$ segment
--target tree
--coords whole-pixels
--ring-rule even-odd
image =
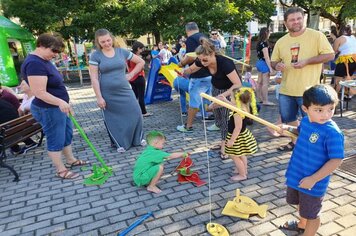
[[[238,32],[245,33],[247,28],[246,23],[253,19],[258,19],[263,22],[267,22],[273,13],[274,7],[272,0],[265,0],[245,1],[237,0],[233,1],[225,0],[221,1],[201,0],[142,0],[140,1],[132,1],[125,5],[123,9],[125,13],[123,18],[126,26],[132,34],[136,36],[148,33],[153,33],[157,41],[160,41],[160,36],[170,39],[174,38],[180,34],[184,34],[184,25],[190,21],[195,21],[203,32],[209,31],[209,28],[215,28],[220,29],[226,32]]]
[[[2,6],[4,10],[4,14],[9,17],[13,16],[18,17],[23,25],[35,34],[38,34],[49,31],[56,31],[61,33],[64,38],[68,38],[73,37],[77,39],[93,39],[93,34],[97,28],[106,28],[116,35],[131,35],[135,37],[149,33],[152,33],[159,42],[161,35],[166,39],[172,39],[180,34],[184,34],[184,26],[188,21],[193,21],[197,22],[201,30],[205,32],[212,28],[217,28],[227,32],[237,32],[244,33],[247,27],[246,24],[249,20],[258,19],[262,22],[267,22],[272,14],[274,9],[273,0],[256,0],[252,1],[232,0],[222,0],[218,1],[204,0],[90,0],[44,0],[40,1],[26,0],[2,0]]]
[[[308,15],[313,11],[318,12],[320,16],[328,19],[335,23],[338,28],[346,24],[346,18],[356,18],[356,4],[355,0],[293,0],[290,4],[286,4],[284,0],[279,0],[281,4],[287,7],[294,5],[296,5],[304,9]]]

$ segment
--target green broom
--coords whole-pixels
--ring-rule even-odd
[[[107,166],[102,158],[95,148],[86,135],[84,131],[73,116],[70,113],[69,116],[73,123],[75,127],[76,127],[80,134],[89,146],[98,160],[101,164],[103,166],[98,166],[95,164],[93,164],[93,171],[92,169],[93,174],[86,178],[85,179],[83,183],[86,185],[100,185],[104,184],[109,177],[112,176],[112,168]]]

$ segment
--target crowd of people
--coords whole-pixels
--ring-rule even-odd
[[[287,179],[287,203],[299,205],[300,220],[296,222],[286,222],[281,228],[303,231],[307,235],[315,235],[319,227],[321,205],[327,188],[330,175],[341,163],[343,156],[343,134],[332,119],[338,99],[339,82],[343,79],[349,79],[356,70],[356,39],[352,34],[349,26],[340,29],[339,33],[333,31],[334,36],[331,46],[324,33],[304,27],[304,12],[301,8],[293,7],[287,10],[284,16],[284,23],[288,30],[287,34],[278,40],[272,49],[268,41],[270,32],[267,28],[261,28],[256,50],[258,59],[256,66],[258,73],[257,83],[251,76],[252,67],[248,67],[245,77],[240,76],[233,60],[221,52],[226,47],[217,30],[212,30],[209,37],[201,32],[196,22],[190,22],[185,25],[186,37],[178,36],[174,50],[170,49],[168,44],[161,42],[151,51],[151,55],[160,59],[162,65],[168,64],[170,57],[175,56],[185,76],[177,78],[175,87],[182,97],[180,115],[187,116],[185,124],[178,125],[176,131],[190,133],[194,132],[193,125],[197,112],[202,111],[203,118],[207,116],[206,110],[213,112],[215,130],[219,130],[222,136],[218,146],[211,149],[219,149],[222,161],[231,158],[235,166],[235,170],[231,180],[239,182],[248,178],[248,156],[258,152],[256,139],[247,127],[249,123],[248,117],[237,112],[231,112],[226,107],[207,102],[206,107],[199,93],[207,93],[250,114],[257,115],[261,102],[263,110],[274,104],[268,100],[268,88],[271,75],[278,71],[280,86],[278,99],[281,124],[280,134],[285,134],[285,130],[299,134],[298,138],[281,147],[282,151],[293,151],[286,175]],[[95,32],[95,41],[96,51],[90,55],[89,68],[91,83],[112,147],[122,154],[133,146],[148,146],[138,159],[134,167],[133,178],[136,186],[147,186],[147,190],[154,193],[161,193],[160,189],[156,186],[163,172],[163,164],[165,160],[184,157],[186,153],[169,153],[162,151],[166,138],[160,131],[149,132],[145,141],[143,122],[144,117],[153,115],[146,110],[144,100],[145,84],[144,61],[140,56],[145,46],[139,42],[134,43],[131,51],[118,47],[112,34],[107,29],[100,29]],[[11,120],[30,112],[41,125],[46,138],[47,152],[55,167],[57,178],[68,179],[78,178],[79,174],[72,171],[72,167],[86,165],[87,161],[77,159],[73,154],[72,147],[73,126],[69,116],[74,114],[62,76],[50,61],[64,49],[63,40],[50,34],[43,34],[38,37],[35,50],[28,55],[21,67],[21,89],[25,95],[21,104],[11,89],[0,87],[0,108],[2,112],[0,123]],[[319,85],[323,64],[333,60],[337,53],[335,73],[335,90],[326,85]],[[10,148],[14,154],[19,154],[23,151],[18,144]],[[25,144],[25,149],[37,145],[30,138]],[[187,109],[185,102],[185,93],[189,93],[189,104]]]

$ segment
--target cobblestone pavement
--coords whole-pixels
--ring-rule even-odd
[[[143,148],[139,147],[132,148],[125,153],[117,153],[111,146],[101,116],[97,107],[92,89],[88,86],[68,85],[75,111],[75,116],[107,164],[113,168],[114,174],[104,185],[87,187],[82,184],[83,178],[74,181],[68,180],[61,180],[55,177],[55,171],[42,146],[22,156],[15,157],[8,153],[7,163],[14,166],[20,175],[21,181],[17,183],[12,182],[13,178],[6,169],[0,169],[0,235],[114,235],[123,230],[147,212],[152,211],[154,215],[133,230],[127,235],[167,235],[171,236],[208,235],[205,228],[209,220],[224,225],[233,236],[260,235],[278,236],[295,234],[279,230],[278,226],[290,219],[297,219],[296,209],[286,204],[285,197],[284,173],[291,153],[276,151],[277,147],[288,142],[288,138],[271,138],[265,127],[255,123],[251,128],[259,144],[259,151],[249,158],[249,179],[238,183],[229,181],[234,164],[228,161],[222,162],[216,152],[208,152],[205,139],[204,124],[200,119],[196,119],[193,134],[181,134],[174,129],[181,121],[177,96],[173,96],[173,101],[148,106],[148,111],[155,115],[143,119],[146,132],[155,129],[164,132],[167,137],[165,151],[190,151],[195,164],[194,169],[198,171],[202,179],[208,181],[208,173],[210,168],[210,192],[208,184],[198,188],[189,183],[181,184],[177,182],[177,177],[171,174],[179,160],[173,160],[165,164],[165,174],[159,186],[164,192],[155,196],[144,189],[133,186],[132,177],[132,168],[136,158]],[[333,176],[328,193],[325,198],[320,227],[318,235],[326,236],[330,235],[351,236],[356,235],[356,177],[338,170]],[[238,187],[242,194],[251,197],[259,203],[269,205],[267,217],[263,219],[256,216],[246,220],[221,215],[223,208],[228,200],[232,200]],[[345,133],[347,156],[355,153],[356,138],[355,101],[349,111],[345,112],[343,118],[337,113],[334,119]],[[76,157],[96,163],[96,158],[76,130],[72,143]],[[276,106],[263,107],[260,116],[268,121],[276,122],[278,113]],[[211,145],[219,140],[219,132],[207,132],[207,144]],[[90,174],[90,169],[81,172],[79,168],[75,170],[84,175]],[[275,100],[271,91],[270,98]]]

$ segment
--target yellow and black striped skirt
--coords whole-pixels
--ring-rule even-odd
[[[251,155],[257,152],[257,144],[256,140],[252,134],[249,129],[246,128],[242,133],[240,133],[234,143],[233,147],[227,147],[226,145],[227,143],[230,139],[232,134],[228,133],[226,138],[225,145],[225,153],[227,154],[239,156]]]

